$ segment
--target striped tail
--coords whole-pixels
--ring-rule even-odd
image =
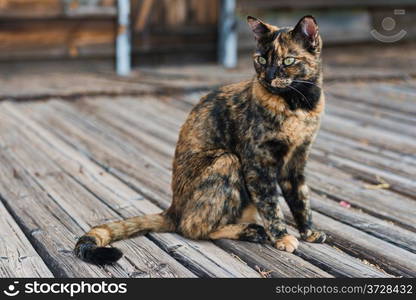
[[[94,227],[79,239],[75,247],[75,255],[79,258],[87,262],[99,265],[112,264],[122,257],[122,252],[116,248],[105,247],[111,242],[128,238],[136,234],[144,234],[148,232],[171,232],[175,230],[174,224],[167,215],[161,214],[138,216],[115,222],[105,224]]]

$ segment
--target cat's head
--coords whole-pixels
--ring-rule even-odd
[[[305,16],[301,18],[297,25],[292,28],[280,28],[266,23],[256,18],[248,16],[247,20],[257,42],[257,47],[253,56],[255,69],[257,73],[257,78],[269,91],[277,93],[292,87],[309,84],[304,82],[306,81],[316,84],[319,82],[321,71],[321,54],[322,42],[316,21],[313,16]]]

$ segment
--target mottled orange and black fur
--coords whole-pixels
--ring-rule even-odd
[[[272,244],[279,249],[292,252],[297,248],[298,242],[296,238],[288,234],[279,204],[278,184],[295,219],[302,238],[309,242],[324,242],[326,235],[313,229],[307,187],[305,183],[304,170],[309,150],[319,127],[321,114],[324,109],[324,98],[322,90],[321,55],[322,43],[315,20],[310,16],[304,16],[294,28],[278,28],[248,16],[248,22],[257,41],[257,48],[254,54],[254,64],[257,75],[251,80],[223,87],[203,97],[191,112],[181,130],[175,153],[172,184],[173,198],[171,208],[160,214],[136,217],[95,227],[79,240],[75,250],[77,255],[84,260],[99,264],[111,263],[121,257],[121,252],[114,248],[105,248],[110,242],[151,231],[160,232],[177,232],[190,239],[233,239]]]

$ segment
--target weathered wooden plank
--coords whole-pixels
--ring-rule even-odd
[[[60,67],[56,65],[48,69],[41,71],[27,72],[25,73],[17,72],[17,75],[0,77],[0,100],[10,99],[23,100],[42,100],[54,97],[60,97],[72,100],[82,96],[113,95],[127,94],[140,95],[157,92],[154,87],[139,83],[133,83],[108,77],[100,77],[95,74],[87,72],[81,72],[74,70],[69,74],[54,73],[54,68]],[[9,69],[5,68],[5,71],[13,72],[13,68]],[[109,70],[94,70],[101,73]]]
[[[139,145],[135,145],[135,139],[126,135],[103,123],[97,126],[93,114],[79,121],[80,113],[67,104],[57,101],[51,101],[48,106],[37,106],[36,110],[43,110],[43,115],[38,116],[39,122],[42,122],[45,114],[49,116],[48,121],[52,129],[59,129],[58,133],[63,139],[72,144],[77,146],[78,150],[84,152],[98,162],[104,167],[108,169],[128,184],[131,184],[132,180],[137,180],[142,183],[140,189],[134,188],[142,194],[157,201],[163,197],[169,196],[170,188],[161,187],[165,184],[170,181],[170,176],[162,171],[165,169],[158,160],[142,155],[148,151],[139,151]],[[53,117],[57,112],[65,116],[66,122]],[[90,152],[94,153],[93,157]]]
[[[380,130],[385,130],[393,132],[399,135],[405,135],[415,137],[416,135],[413,124],[409,124],[392,120],[376,110],[363,112],[359,110],[353,109],[354,105],[345,105],[345,103],[341,101],[337,101],[334,99],[328,99],[326,107],[326,113],[332,115],[345,119],[353,120],[358,123],[365,127],[372,127],[376,128]]]
[[[109,132],[109,128],[106,127],[106,124],[110,123],[110,120],[101,120],[101,123],[99,118],[96,118],[96,113],[99,114],[101,114],[95,110],[94,111],[94,115],[90,115],[89,118],[94,119],[94,122],[100,122],[99,125],[101,129],[105,131],[103,132]],[[159,203],[162,207],[166,207],[168,205],[170,197],[169,195],[160,196],[165,198],[165,200]],[[169,180],[167,180],[164,184],[165,187],[168,188],[168,184]],[[133,181],[130,177],[130,182],[133,182],[134,185],[138,185],[137,184],[134,179]],[[342,260],[338,260],[338,262],[339,262],[345,259],[346,258],[341,256]],[[146,156],[148,151],[146,153],[142,153],[142,156]],[[81,104],[80,104],[76,106],[78,107],[76,108],[82,109],[80,108]],[[133,142],[135,145],[139,142],[135,141],[137,142]],[[340,264],[339,263],[336,263],[339,268]],[[75,120],[73,121],[80,122],[80,120],[79,120]],[[122,132],[123,136],[124,136],[125,132]],[[125,153],[124,156],[130,154]],[[111,159],[107,158],[107,162],[108,161]],[[68,134],[65,134],[65,136],[68,136]],[[327,263],[330,265],[331,265],[331,263]],[[332,255],[335,256],[336,256],[336,254]],[[334,273],[337,273],[335,270]],[[115,110],[114,106],[113,109],[114,110]],[[98,125],[97,123],[96,127]],[[109,139],[107,138],[106,138],[107,140]],[[140,182],[139,185],[141,185]],[[158,201],[160,201],[159,198]],[[337,272],[340,273],[342,272]]]
[[[352,139],[364,141],[368,141],[368,143],[376,145],[382,148],[390,149],[390,150],[406,154],[413,157],[416,150],[416,142],[410,137],[397,135],[389,132],[381,131],[372,128],[362,127],[357,123],[350,120],[340,120],[340,119],[330,115],[326,115],[323,120],[322,124],[322,128],[329,132],[343,136]]]
[[[389,183],[389,189],[390,189],[400,194],[406,195],[413,198],[416,198],[416,182],[411,179],[397,175],[387,171],[357,162],[351,160],[328,152],[321,152],[317,149],[314,149],[311,153],[311,157],[324,163],[330,163],[337,168],[352,174],[357,178],[361,179],[374,184],[379,184],[381,178]]]
[[[384,83],[356,84],[348,84],[344,85],[338,84],[331,86],[330,93],[334,96],[341,100],[347,101],[351,103],[360,102],[364,102],[375,107],[379,107],[398,112],[404,115],[412,116],[412,114],[416,113],[416,109],[413,104],[414,95],[408,92],[404,89],[401,90],[393,86],[383,82]],[[355,93],[350,93],[352,88]]]
[[[355,140],[349,139],[343,138],[345,137],[335,135],[324,130],[321,130],[318,134],[317,140],[315,145],[318,146],[322,143],[323,144],[322,149],[332,149],[332,147],[338,147],[342,146],[347,148],[351,150],[353,156],[365,157],[366,159],[370,159],[378,163],[386,161],[389,162],[395,162],[394,166],[390,166],[390,168],[400,169],[408,174],[413,174],[416,169],[416,160],[409,156],[399,153],[384,149],[379,148],[373,145],[370,145],[364,141],[360,142]]]
[[[416,253],[416,238],[415,233],[401,228],[393,224],[367,214],[355,209],[342,207],[337,203],[315,193],[312,193],[312,199],[311,203],[312,209],[318,211],[327,216],[340,221],[353,227],[396,245],[411,252]]]
[[[279,251],[268,245],[263,245],[256,243],[228,240],[217,240],[215,243],[219,245],[231,253],[238,256],[242,260],[246,262],[250,266],[264,272],[268,273],[268,277],[280,278],[283,277],[333,277],[329,274],[324,272],[298,256],[293,255],[285,252]]]
[[[13,212],[17,222],[55,276],[60,277],[107,277],[116,276],[120,274],[117,270],[107,270],[99,268],[86,264],[79,264],[77,260],[73,257],[71,249],[75,240],[76,235],[75,230],[81,230],[78,226],[55,202],[51,201],[47,193],[38,186],[32,177],[27,175],[24,170],[15,159],[11,158],[3,146],[0,155],[0,160],[2,164],[2,168],[0,168],[0,190],[5,203]],[[5,145],[2,131],[0,144]],[[43,216],[37,219],[36,216]]]
[[[48,194],[49,198],[54,200],[59,206],[63,208],[68,215],[79,224],[83,230],[78,232],[79,236],[94,225],[113,220],[116,216],[108,207],[97,199],[87,190],[49,161],[49,157],[42,152],[36,151],[32,144],[28,142],[29,138],[26,134],[24,130],[10,130],[12,124],[17,129],[17,123],[6,124],[8,116],[2,116],[3,127],[9,129],[9,143],[14,143],[13,152],[13,156],[24,165],[24,172],[35,178],[36,183]],[[129,241],[120,245],[125,251],[125,257],[116,264],[125,273],[124,276],[143,277],[194,277],[192,273],[174,260],[152,242],[145,237],[139,237],[138,239]],[[66,251],[72,254],[72,250],[74,245],[75,239],[71,244],[67,246]],[[78,264],[86,264],[78,260]]]
[[[416,176],[416,166],[403,161],[387,157],[381,154],[377,154],[367,150],[367,147],[362,145],[358,146],[349,144],[343,141],[338,142],[339,138],[332,135],[327,135],[324,131],[319,136],[316,143],[314,144],[315,154],[318,156],[325,156],[329,153],[335,153],[337,157],[339,157],[350,160],[354,162],[367,165],[376,169],[377,170],[382,170],[398,176],[401,185],[400,177],[405,178],[410,178]]]
[[[393,276],[381,270],[368,266],[369,265],[358,259],[353,258],[348,254],[327,244],[319,244],[301,243],[296,253],[301,257],[322,269],[327,271],[336,277],[371,278],[378,278],[393,277]]]
[[[416,121],[413,117],[402,113],[378,106],[369,105],[363,101],[355,101],[352,105],[351,101],[346,100],[333,95],[331,87],[329,87],[326,94],[327,100],[327,106],[333,107],[335,106],[344,109],[350,110],[356,112],[363,113],[368,115],[372,115],[383,120],[387,119],[398,122],[405,125],[415,125]],[[336,91],[335,87],[334,89],[335,93]]]
[[[89,150],[82,150],[94,160],[106,165],[112,165],[117,156],[120,161],[122,161],[123,167],[118,166],[119,170],[115,174],[121,178],[124,176],[126,182],[134,186],[136,190],[152,190],[152,188],[144,186],[150,181],[153,186],[161,192],[154,199],[163,209],[169,205],[170,199],[169,177],[166,169],[155,166],[158,170],[158,183],[156,184],[154,178],[149,179],[149,174],[138,180],[136,174],[140,172],[144,172],[151,168],[154,162],[141,153],[142,158],[148,161],[146,166],[138,160],[132,159],[131,152],[122,151],[116,146],[119,141],[117,141],[111,147],[111,151],[103,156],[97,153],[102,153],[107,146],[100,144],[110,137],[105,136],[108,132],[108,125],[102,124],[98,124],[102,130],[97,135],[93,133],[91,120],[87,120],[83,117],[84,121],[74,126],[73,122],[70,126],[64,124],[63,120],[72,120],[78,123],[77,119],[80,115],[79,112],[74,111],[68,103],[61,107],[61,103],[48,103],[55,108],[58,107],[61,109],[54,112],[55,117],[59,111],[60,117],[56,119],[52,114],[49,114],[46,127],[50,127],[52,123],[55,129],[59,128],[59,134],[66,137],[74,135],[74,127],[78,127],[83,128],[86,124],[89,129],[88,136],[83,136],[76,130],[77,139],[71,138],[71,142],[79,149],[85,147]],[[302,265],[297,267],[308,277],[312,274],[316,277],[328,276],[329,274],[302,260]],[[44,126],[45,114],[39,114],[36,121],[39,122]],[[137,172],[131,172],[131,161],[137,167]],[[36,117],[37,113],[32,109],[29,117]],[[41,109],[46,112],[45,106],[38,106],[37,109]],[[165,177],[165,181],[160,181],[160,177]],[[104,138],[102,142],[99,135],[103,136],[104,133]],[[122,169],[127,170],[128,174],[124,173]],[[111,167],[110,171],[112,172],[116,169]],[[66,112],[62,111],[66,105]],[[297,276],[299,271],[292,275]],[[278,250],[274,249],[272,251],[278,252]],[[85,129],[80,131],[85,133]]]
[[[23,232],[9,213],[4,205],[0,201],[0,228],[1,232],[0,241],[0,278],[29,277],[53,277],[53,275],[42,259],[33,247]]]
[[[315,226],[325,231],[328,235],[328,243],[334,245],[348,253],[358,257],[363,258],[393,274],[406,277],[412,277],[416,276],[416,254],[412,253],[352,227],[339,222],[331,218],[315,212],[314,221]]]
[[[369,100],[374,99],[381,98],[380,101],[393,105],[394,108],[400,105],[400,112],[403,108],[404,113],[410,114],[416,111],[414,107],[415,99],[416,94],[412,85],[416,82],[413,80],[407,80],[407,87],[405,84],[406,82],[402,81],[398,83],[392,82],[378,82],[370,83],[366,89],[369,92],[373,94],[373,97]]]
[[[320,244],[300,243],[299,247],[295,254],[300,257],[303,258],[336,277],[390,277],[391,275],[377,269],[364,264],[361,260],[354,258],[349,255],[326,244]],[[216,242],[232,253],[237,254],[239,258],[243,259],[255,268],[259,268],[263,271],[272,271],[269,277],[280,277],[293,268],[292,256],[280,252],[278,253],[287,259],[287,263],[286,261],[275,263],[280,267],[268,269],[271,261],[275,260],[276,253],[272,251],[270,246],[262,246],[257,244],[247,243],[243,243],[243,248],[240,242],[227,240],[221,240]],[[289,232],[299,238],[299,234],[290,224],[288,227]],[[253,251],[249,253],[247,251],[247,247]]]
[[[358,180],[351,175],[341,170],[310,159],[306,169],[307,180],[311,189],[320,194],[325,194],[328,198],[340,201],[345,201],[373,215],[384,219],[389,220],[410,230],[416,231],[416,227],[414,222],[416,207],[415,201],[394,193],[390,191],[381,189],[377,190],[368,189],[364,186],[365,182]]]
[[[337,277],[367,277],[372,278],[383,277],[394,277],[378,267],[372,266],[358,258],[353,257],[336,247],[326,244],[328,243],[322,244],[300,243],[298,250],[296,252],[299,256],[311,262],[317,266]],[[298,231],[293,226],[293,221],[291,218],[292,226],[288,224],[288,232],[299,238]]]
[[[66,178],[64,174],[50,165],[48,170],[48,162],[40,160],[39,156],[37,161],[41,161],[43,165],[30,165],[30,158],[27,158],[26,166],[31,174],[38,174],[37,178],[39,182],[58,203],[79,223],[81,223],[84,231],[88,229],[93,225],[111,220],[113,216],[106,211],[107,206],[103,205],[99,206],[93,200],[85,191],[76,184],[72,184],[70,179]],[[188,277],[193,275],[191,273],[178,264],[152,243],[142,236],[137,242],[128,241],[125,246],[124,243],[121,248],[128,248],[127,253],[133,253],[127,260],[123,260],[119,263],[128,275],[144,277],[150,276],[163,277],[171,277],[173,276]],[[31,149],[28,144],[25,149]],[[20,159],[25,158],[21,153]],[[86,203],[84,199],[90,199]],[[43,174],[53,174],[49,176]],[[140,269],[140,272],[135,271]]]
[[[73,177],[106,204],[123,217],[129,217],[135,215],[157,213],[161,210],[111,175],[107,173],[103,174],[103,169],[97,166],[85,157],[63,142],[57,139],[43,128],[34,122],[25,118],[18,112],[12,108],[8,107],[7,110],[13,112],[15,117],[27,126],[27,131],[34,130],[34,135],[39,135],[43,142],[39,141],[37,137],[32,136],[32,144],[46,153],[50,159],[56,163],[62,170]],[[153,234],[149,235],[153,241],[198,275],[205,277],[258,277],[258,273],[233,258],[225,252],[212,244],[213,243],[190,241],[185,239],[175,234]]]

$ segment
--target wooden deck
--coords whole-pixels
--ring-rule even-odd
[[[176,234],[151,234],[115,243],[126,254],[116,265],[102,268],[85,263],[75,258],[71,250],[78,237],[93,225],[135,215],[158,212],[168,207],[171,199],[170,182],[172,158],[179,128],[192,106],[209,87],[247,77],[250,71],[243,69],[226,72],[213,66],[201,66],[178,71],[174,68],[144,70],[128,79],[119,79],[104,73],[60,73],[48,71],[41,75],[17,70],[0,76],[0,230],[0,277],[392,277],[416,277],[416,81],[410,71],[402,76],[388,70],[373,69],[362,75],[375,80],[349,80],[337,78],[336,74],[357,73],[344,68],[344,72],[335,72],[336,66],[328,67],[327,109],[319,136],[313,148],[307,171],[307,180],[312,191],[312,204],[316,226],[329,233],[328,243],[321,245],[302,243],[295,255],[281,252],[269,246],[225,240],[215,242],[187,240]],[[290,230],[294,229],[292,220],[285,208]]]

